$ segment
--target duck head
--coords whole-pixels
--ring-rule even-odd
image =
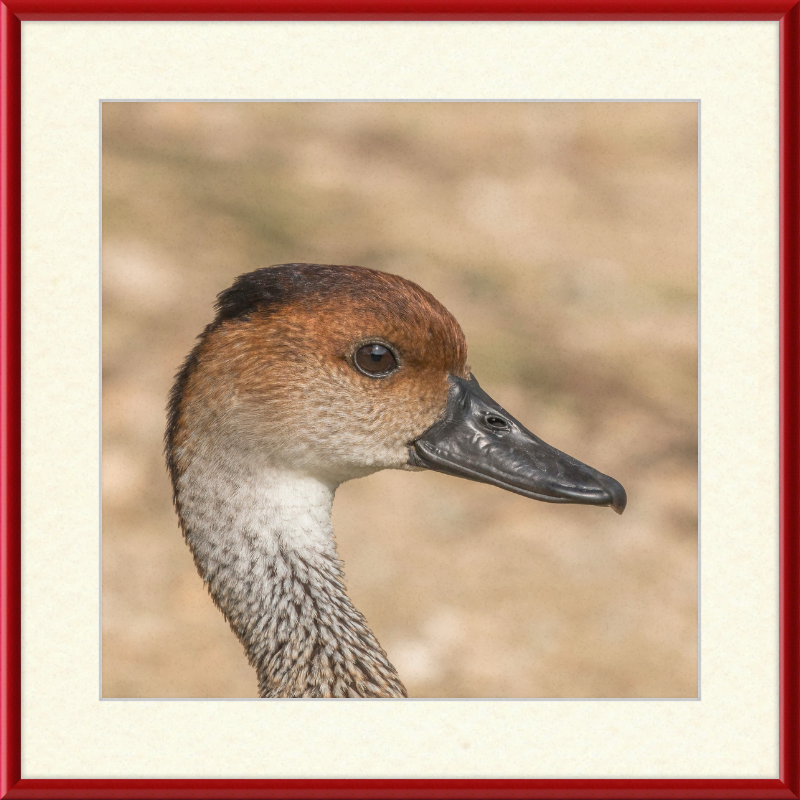
[[[203,442],[217,454],[232,446],[252,460],[318,478],[333,485],[386,468],[436,471],[493,485],[540,501],[608,506],[621,514],[626,504],[625,490],[617,481],[543,442],[485,393],[468,369],[466,340],[457,321],[432,295],[402,277],[358,267],[288,263],[243,275],[218,297],[216,319],[201,336],[174,388],[168,437],[172,465],[179,472],[201,444],[185,437],[184,431],[203,429]],[[203,370],[193,369],[192,360],[203,363]]]

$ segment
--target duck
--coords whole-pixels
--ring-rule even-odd
[[[486,393],[469,370],[465,335],[453,315],[427,291],[402,276],[356,266],[293,263],[261,268],[242,275],[217,296],[215,317],[204,329],[177,374],[168,400],[165,454],[180,529],[207,590],[241,644],[257,678],[260,698],[407,698],[407,690],[367,622],[349,599],[330,521],[335,491],[340,484],[386,469],[435,472],[488,484],[541,502],[587,504],[623,512],[628,499],[621,483],[542,441]]]

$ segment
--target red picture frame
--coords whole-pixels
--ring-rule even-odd
[[[224,4],[210,0],[14,0],[0,4],[0,178],[0,510],[0,759],[0,798],[446,798],[800,798],[800,694],[800,638],[798,634],[800,503],[799,347],[800,251],[800,5],[792,0],[495,0],[358,0],[228,0]],[[261,780],[122,779],[52,780],[21,779],[21,585],[20,448],[21,128],[21,21],[34,20],[246,20],[250,19],[445,20],[780,20],[780,678],[780,778],[772,780],[717,779],[577,779],[399,780],[317,779]]]

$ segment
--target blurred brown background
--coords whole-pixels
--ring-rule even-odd
[[[387,472],[343,485],[337,493],[333,519],[352,599],[368,620],[413,697],[695,697],[697,687],[697,106],[690,103],[169,103],[105,103],[103,109],[103,696],[107,697],[256,697],[256,680],[236,640],[202,586],[178,527],[162,455],[165,401],[174,373],[212,313],[214,297],[239,274],[265,265],[300,261],[362,265],[404,275],[432,292],[459,319],[469,342],[471,367],[487,391],[544,440],[620,480],[628,491],[629,507],[622,518],[603,508],[542,504],[490,487],[435,474]]]

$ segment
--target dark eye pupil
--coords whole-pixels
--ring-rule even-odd
[[[364,372],[374,375],[390,372],[396,367],[396,360],[392,352],[387,347],[377,344],[370,344],[360,347],[356,354],[355,360],[358,367]]]

